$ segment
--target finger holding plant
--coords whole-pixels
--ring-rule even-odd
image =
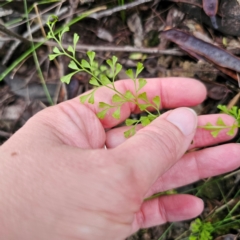
[[[61,81],[68,84],[70,81],[72,76],[80,72],[85,72],[90,75],[90,79],[89,83],[93,86],[92,90],[80,96],[80,102],[82,103],[95,104],[95,93],[99,88],[104,87],[112,91],[111,101],[105,102],[99,101],[98,106],[100,110],[96,114],[99,119],[104,119],[108,113],[115,119],[119,120],[121,117],[121,111],[125,103],[126,104],[132,104],[142,112],[146,113],[138,119],[126,119],[125,123],[129,128],[124,133],[125,138],[131,137],[136,133],[136,129],[138,125],[146,126],[152,122],[155,119],[161,115],[160,111],[161,105],[161,99],[159,95],[154,96],[150,99],[146,91],[143,91],[146,84],[147,84],[147,80],[143,78],[139,78],[140,73],[143,71],[144,67],[142,63],[137,63],[136,69],[135,73],[131,68],[126,71],[127,76],[131,79],[134,87],[131,90],[127,89],[123,92],[118,89],[115,81],[117,76],[122,69],[122,65],[118,63],[118,59],[115,55],[110,59],[106,60],[106,65],[99,66],[97,61],[95,59],[95,52],[91,51],[86,52],[88,60],[84,59],[80,61],[76,58],[76,47],[79,40],[79,35],[74,32],[73,40],[73,44],[68,46],[67,50],[64,49],[62,42],[63,34],[69,31],[69,27],[65,27],[62,31],[55,35],[53,29],[57,21],[57,18],[53,16],[51,20],[47,24],[49,28],[48,39],[53,39],[58,45],[58,47],[54,47],[53,54],[49,54],[49,59],[52,60],[59,56],[65,56],[69,58],[70,62],[68,66],[71,71],[68,75],[61,77]],[[237,120],[231,125],[227,125],[221,117],[218,118],[215,124],[209,122],[204,125],[198,127],[209,131],[214,138],[218,136],[221,131],[227,129],[227,135],[234,136],[236,129],[240,127],[240,110],[235,106],[229,110],[223,105],[219,105],[218,107],[222,112],[235,118]]]
[[[95,88],[89,93],[81,96],[80,99],[81,103],[87,102],[91,104],[95,103],[94,95],[98,88],[105,87],[116,93],[112,95],[111,104],[103,102],[99,102],[99,108],[102,110],[97,113],[97,116],[102,120],[108,112],[113,109],[112,117],[116,119],[120,119],[121,111],[121,107],[126,103],[134,103],[142,111],[146,112],[147,116],[142,116],[139,120],[127,119],[125,124],[132,127],[124,133],[125,137],[129,137],[135,134],[137,124],[147,125],[159,116],[160,116],[160,97],[158,96],[153,97],[153,99],[149,99],[146,92],[141,91],[147,82],[145,78],[137,78],[144,68],[142,63],[138,63],[135,74],[132,69],[127,70],[126,73],[133,82],[134,86],[134,91],[127,90],[123,93],[119,92],[115,86],[115,81],[116,77],[122,68],[121,64],[117,62],[118,58],[114,56],[106,61],[108,67],[104,66],[99,67],[97,62],[95,60],[95,52],[89,51],[87,52],[88,60],[82,59],[80,63],[76,58],[76,45],[79,39],[79,35],[75,33],[73,39],[73,46],[69,46],[66,51],[62,45],[62,37],[65,32],[69,31],[68,27],[64,28],[56,37],[54,34],[53,28],[56,22],[57,21],[51,21],[47,23],[50,30],[47,37],[54,40],[58,43],[59,47],[54,47],[53,54],[48,55],[51,61],[52,60],[59,56],[64,55],[71,59],[68,67],[73,71],[67,75],[62,77],[61,81],[65,83],[69,83],[73,75],[83,71],[89,74],[91,78],[89,82]],[[154,109],[156,113],[152,113],[148,110],[149,108]]]

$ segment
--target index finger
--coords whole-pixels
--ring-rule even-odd
[[[140,93],[145,92],[147,93],[148,99],[152,100],[152,98],[156,96],[160,96],[162,108],[175,108],[183,106],[187,107],[194,106],[202,102],[206,97],[206,89],[204,85],[200,82],[194,79],[189,78],[175,77],[169,78],[157,78],[147,79],[147,84],[142,88]],[[105,118],[100,120],[104,128],[111,128],[117,125],[125,120],[132,113],[136,113],[140,111],[135,104],[131,103],[126,103],[122,105],[120,119],[113,118],[111,114],[113,113],[114,109],[106,114]],[[112,103],[112,97],[115,93],[114,91],[105,87],[102,87],[96,91],[95,96],[95,103],[93,104],[85,103],[85,107],[86,106],[96,114],[102,110],[104,110],[99,108],[99,102],[104,102],[111,105]],[[115,83],[116,88],[120,93],[124,94],[127,90],[131,91],[134,96],[135,92],[134,87],[134,82],[131,80],[120,80]],[[76,101],[79,101],[78,97]]]

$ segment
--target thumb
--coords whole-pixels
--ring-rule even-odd
[[[192,109],[186,108],[179,108],[164,114],[152,122],[152,123],[140,130],[132,137],[116,148],[115,151],[118,151],[115,156],[119,156],[120,160],[124,161],[124,164],[127,164],[133,172],[134,178],[143,191],[143,195],[149,189],[154,182],[174,164],[178,161],[187,150],[194,136],[197,125],[197,115]]]

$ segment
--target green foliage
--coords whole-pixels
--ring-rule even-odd
[[[240,109],[236,106],[234,106],[230,109],[226,109],[228,108],[224,105],[218,105],[218,109],[220,109],[222,113],[224,113],[229,115],[233,117],[237,120],[238,125],[240,125]]]
[[[211,240],[212,238],[212,236],[211,235],[214,229],[211,223],[209,222],[203,222],[198,218],[191,223],[190,231],[191,229],[191,235],[189,236],[189,240]]]
[[[71,72],[61,78],[61,81],[68,84],[71,80],[72,76],[77,73],[82,71],[88,73],[91,77],[89,82],[94,88],[91,92],[80,96],[80,102],[85,103],[94,104],[95,102],[94,95],[97,89],[101,87],[106,87],[114,92],[110,103],[99,102],[99,108],[101,109],[97,114],[98,118],[104,119],[109,112],[114,119],[121,119],[121,109],[124,104],[129,103],[137,105],[140,110],[144,111],[148,114],[142,117],[138,120],[126,119],[126,125],[131,127],[124,133],[125,137],[130,137],[136,133],[136,126],[139,124],[146,126],[159,116],[160,116],[160,96],[155,96],[151,101],[148,97],[146,92],[140,92],[148,82],[143,78],[138,78],[139,74],[143,71],[144,68],[142,63],[138,63],[136,67],[136,73],[131,68],[125,72],[134,83],[134,91],[126,90],[126,93],[119,92],[116,88],[115,83],[115,79],[122,69],[122,65],[118,63],[118,59],[115,55],[110,59],[106,60],[106,65],[98,66],[98,64],[95,60],[95,52],[91,51],[87,52],[87,59],[83,59],[79,62],[76,58],[76,47],[80,37],[75,33],[73,37],[73,41],[72,45],[68,46],[66,51],[63,47],[62,40],[63,34],[69,31],[68,27],[65,28],[55,36],[53,29],[58,19],[53,15],[47,24],[50,30],[47,35],[48,39],[53,39],[58,45],[58,47],[54,47],[53,53],[49,55],[49,60],[54,60],[56,57],[64,55],[71,59],[68,66]],[[156,114],[150,113],[149,108],[156,111]]]
[[[222,118],[219,117],[217,120],[215,125],[208,123],[207,124],[203,126],[199,126],[199,128],[202,128],[211,132],[211,134],[213,137],[217,137],[221,130],[226,129],[228,129],[227,134],[227,135],[232,136],[234,136],[235,130],[236,129],[240,127],[240,109],[236,106],[234,106],[230,109],[226,109],[228,108],[224,105],[218,105],[218,109],[220,109],[222,113],[228,114],[236,119],[235,123],[231,125],[226,125],[222,119]]]

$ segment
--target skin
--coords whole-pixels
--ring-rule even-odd
[[[125,104],[122,108],[121,119],[117,120],[108,115],[101,122],[95,115],[98,110],[97,101],[104,101],[110,103],[112,92],[105,88],[98,89],[95,97],[96,105],[80,104],[78,98],[64,102],[56,106],[45,109],[33,117],[0,148],[0,235],[2,239],[15,240],[21,239],[30,240],[47,239],[51,240],[88,239],[123,239],[140,229],[164,223],[168,221],[178,221],[195,217],[203,211],[203,204],[202,200],[190,195],[181,194],[164,196],[148,201],[143,200],[157,192],[178,187],[196,181],[201,178],[217,175],[237,168],[240,164],[239,158],[240,148],[237,144],[227,144],[185,154],[187,150],[196,147],[210,146],[231,139],[226,134],[221,133],[218,138],[213,138],[210,133],[202,129],[196,129],[197,124],[203,125],[207,122],[215,122],[217,115],[202,116],[198,117],[190,110],[184,106],[195,106],[206,98],[206,88],[199,82],[192,79],[180,78],[167,78],[165,79],[148,79],[148,83],[144,88],[150,99],[157,95],[161,96],[163,108],[178,108],[167,112],[144,128],[138,130],[135,136],[125,140],[122,135],[125,128],[116,128],[112,130],[104,131],[117,125],[129,116],[130,112],[140,112],[133,104]],[[116,83],[118,91],[133,90],[132,80],[123,80]],[[228,116],[222,115],[223,120],[230,125],[235,120]],[[103,148],[106,143],[108,150]],[[190,145],[193,139],[195,144]]]

